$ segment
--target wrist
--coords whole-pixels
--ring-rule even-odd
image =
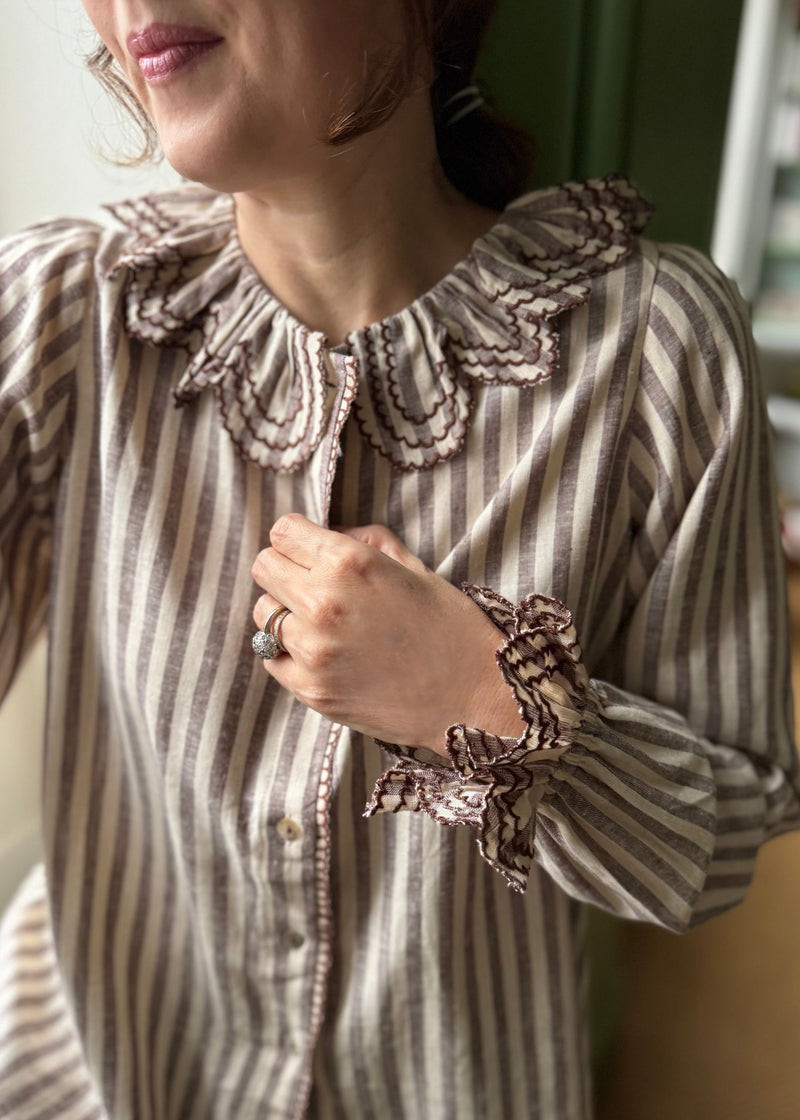
[[[502,675],[495,657],[496,650],[502,643],[502,634],[490,623],[492,633],[478,672],[460,699],[445,711],[437,726],[422,745],[447,758],[446,743],[446,732],[449,727],[458,724],[481,730],[496,737],[519,739],[525,730],[525,724],[512,691]]]
[[[472,693],[466,717],[458,721],[498,737],[518,739],[522,734],[525,726],[519,711],[518,705],[493,656],[478,688]]]

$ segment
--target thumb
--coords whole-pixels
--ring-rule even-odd
[[[408,550],[401,540],[390,530],[385,526],[378,524],[350,527],[337,527],[337,531],[371,547],[381,552],[393,560],[410,570],[419,573],[427,572],[427,568],[421,560]]]

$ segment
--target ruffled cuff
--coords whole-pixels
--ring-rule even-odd
[[[536,807],[547,787],[553,764],[573,742],[590,698],[590,684],[569,609],[557,599],[539,595],[530,596],[515,606],[488,588],[464,585],[463,590],[484,610],[507,639],[495,655],[502,675],[514,694],[526,728],[520,739],[501,737],[457,723],[446,731],[446,748],[450,765],[432,751],[381,743],[398,761],[378,779],[364,816],[403,810],[423,811],[441,824],[474,826],[482,856],[518,890],[524,892],[533,859]]]

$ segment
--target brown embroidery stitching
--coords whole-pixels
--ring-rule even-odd
[[[589,299],[592,279],[616,266],[630,251],[634,238],[646,222],[651,210],[625,178],[612,177],[535,192],[512,203],[460,264],[405,310],[347,336],[350,355],[358,360],[360,389],[352,409],[364,441],[401,471],[426,469],[457,454],[464,444],[472,410],[472,383],[531,386],[551,377],[558,364],[557,316]],[[144,343],[183,348],[188,365],[175,390],[176,403],[183,405],[211,386],[219,402],[222,422],[244,457],[274,471],[293,471],[308,459],[323,437],[326,393],[323,374],[312,369],[311,353],[326,346],[324,335],[306,329],[271,295],[242,251],[236,234],[232,199],[198,187],[119,204],[109,209],[135,234],[131,247],[118,261],[112,273],[124,270],[127,333]]]

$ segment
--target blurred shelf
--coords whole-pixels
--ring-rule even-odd
[[[776,260],[785,261],[800,261],[800,244],[786,244],[768,243],[765,248],[765,256]]]

